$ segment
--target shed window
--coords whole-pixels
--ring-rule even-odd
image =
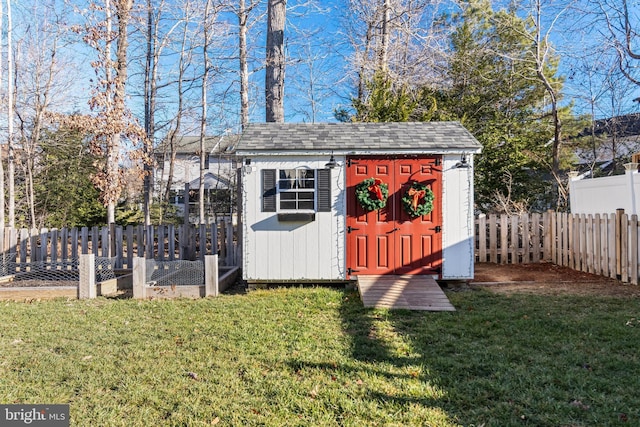
[[[279,171],[278,189],[280,197],[279,204],[280,210],[315,210],[315,171],[310,169],[285,169]]]
[[[307,211],[330,212],[332,207],[331,202],[331,171],[327,169],[321,169],[315,170],[303,168],[278,170],[272,169],[262,169],[262,212],[272,212],[281,211],[285,212],[300,211]]]

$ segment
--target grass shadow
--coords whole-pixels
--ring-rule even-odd
[[[633,349],[640,345],[640,335],[626,327],[624,319],[632,318],[634,308],[619,307],[619,300],[576,297],[501,296],[482,291],[448,293],[458,311],[454,313],[364,309],[356,293],[350,293],[340,308],[343,330],[350,338],[353,366],[340,367],[346,370],[357,370],[377,380],[366,390],[366,399],[410,411],[436,412],[446,425],[520,426],[625,425],[631,418],[640,423],[640,408],[625,387],[634,388],[630,373],[640,371],[640,359]],[[611,403],[607,395],[616,396]]]

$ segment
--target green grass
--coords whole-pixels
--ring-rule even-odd
[[[324,288],[292,288],[198,300],[146,301],[100,299],[87,301],[0,302],[0,403],[70,403],[72,426],[224,425],[312,426],[591,426],[640,425],[640,400],[638,396],[640,373],[640,299],[577,297],[502,296],[479,291],[449,293],[457,313],[430,313],[363,309],[356,293]]]

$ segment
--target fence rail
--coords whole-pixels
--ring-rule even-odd
[[[221,221],[216,224],[204,225],[196,225],[128,226],[94,227],[50,229],[24,229],[0,228],[0,252],[4,258],[19,263],[26,263],[40,261],[54,261],[80,257],[79,254],[92,254],[103,257],[115,258],[115,268],[132,268],[134,257],[144,257],[165,261],[184,259],[190,260],[203,259],[207,255],[218,255],[224,265],[235,265],[238,256],[233,226],[230,221]]]
[[[616,214],[606,215],[581,215],[549,211],[544,213],[516,215],[481,215],[476,218],[476,237],[475,258],[477,262],[489,262],[507,264],[549,262],[581,271],[619,279],[624,282],[638,284],[640,262],[638,247],[640,232],[637,215],[626,215],[623,210],[618,210]]]

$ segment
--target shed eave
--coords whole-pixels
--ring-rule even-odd
[[[448,148],[426,148],[406,150],[397,150],[399,149],[390,150],[363,149],[343,150],[328,149],[320,150],[239,150],[235,152],[238,157],[269,157],[274,156],[278,157],[291,156],[314,156],[323,155],[350,156],[355,155],[359,156],[374,155],[396,156],[399,155],[429,155],[452,154],[479,154],[481,151],[481,147],[452,147]]]

